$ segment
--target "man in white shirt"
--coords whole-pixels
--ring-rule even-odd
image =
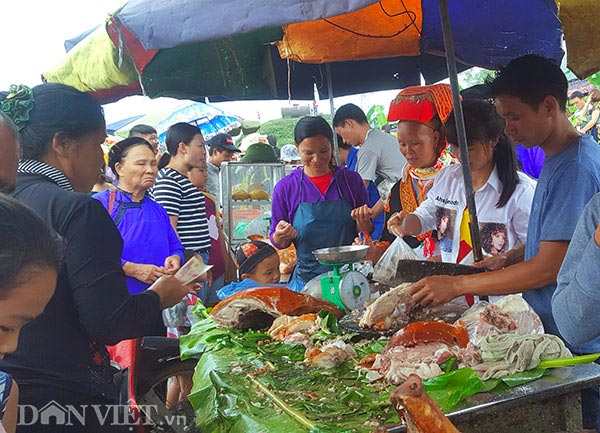
[[[366,188],[371,180],[376,184],[382,200],[386,199],[392,187],[401,177],[406,160],[400,152],[399,144],[394,136],[370,127],[365,114],[362,109],[354,104],[347,104],[342,106],[337,110],[333,119],[333,125],[336,131],[346,143],[352,146],[359,146],[356,169],[363,179]]]

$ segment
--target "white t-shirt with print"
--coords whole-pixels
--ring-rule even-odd
[[[503,253],[525,243],[528,223],[536,182],[522,172],[518,172],[519,181],[514,192],[506,205],[501,208],[496,207],[502,191],[502,185],[495,166],[486,183],[475,192],[475,201],[480,232],[483,254]],[[443,169],[436,178],[435,182],[426,199],[414,213],[420,220],[423,232],[435,229],[438,231],[439,247],[444,262],[457,263],[460,241],[460,229],[463,213],[466,207],[466,196],[461,164],[454,164]],[[474,261],[471,253],[461,263],[470,264]]]

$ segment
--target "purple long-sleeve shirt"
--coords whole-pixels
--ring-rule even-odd
[[[122,265],[126,262],[141,264],[152,264],[158,266],[163,266],[166,258],[176,254],[180,256],[183,264],[183,246],[172,228],[169,218],[164,208],[146,195],[144,199],[134,207],[130,207],[124,212],[120,212],[121,204],[132,203],[131,196],[117,190],[114,207],[111,212],[111,217],[115,223],[123,239],[123,250],[121,258]],[[128,290],[131,294],[137,294],[147,289],[150,285],[127,275],[126,279]],[[107,210],[110,192],[107,190],[96,194],[93,197],[101,202]]]
[[[314,202],[336,200],[340,199],[337,184],[343,197],[353,209],[369,203],[367,192],[362,179],[359,174],[344,167],[336,168],[331,182],[324,196],[306,174],[302,175],[302,168],[298,167],[279,181],[275,186],[272,201],[272,210],[270,234],[271,240],[274,244],[273,235],[278,222],[282,220],[292,223],[300,201],[300,182],[302,182],[302,202]]]

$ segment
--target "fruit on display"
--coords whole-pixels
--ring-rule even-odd
[[[249,192],[250,199],[255,200],[268,200],[270,197],[268,193],[264,190],[263,190],[256,189]]]
[[[246,190],[239,188],[237,188],[232,191],[232,199],[235,200],[247,200],[250,198],[250,194]]]

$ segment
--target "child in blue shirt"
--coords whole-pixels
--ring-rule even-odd
[[[240,282],[233,282],[217,291],[217,297],[222,300],[242,290],[250,288],[265,286],[283,286],[295,291],[300,291],[304,285],[300,280],[293,279],[287,284],[279,284],[280,278],[280,272],[279,268],[280,262],[276,249],[264,241],[249,241],[239,245],[236,251],[236,259],[240,276]]]

